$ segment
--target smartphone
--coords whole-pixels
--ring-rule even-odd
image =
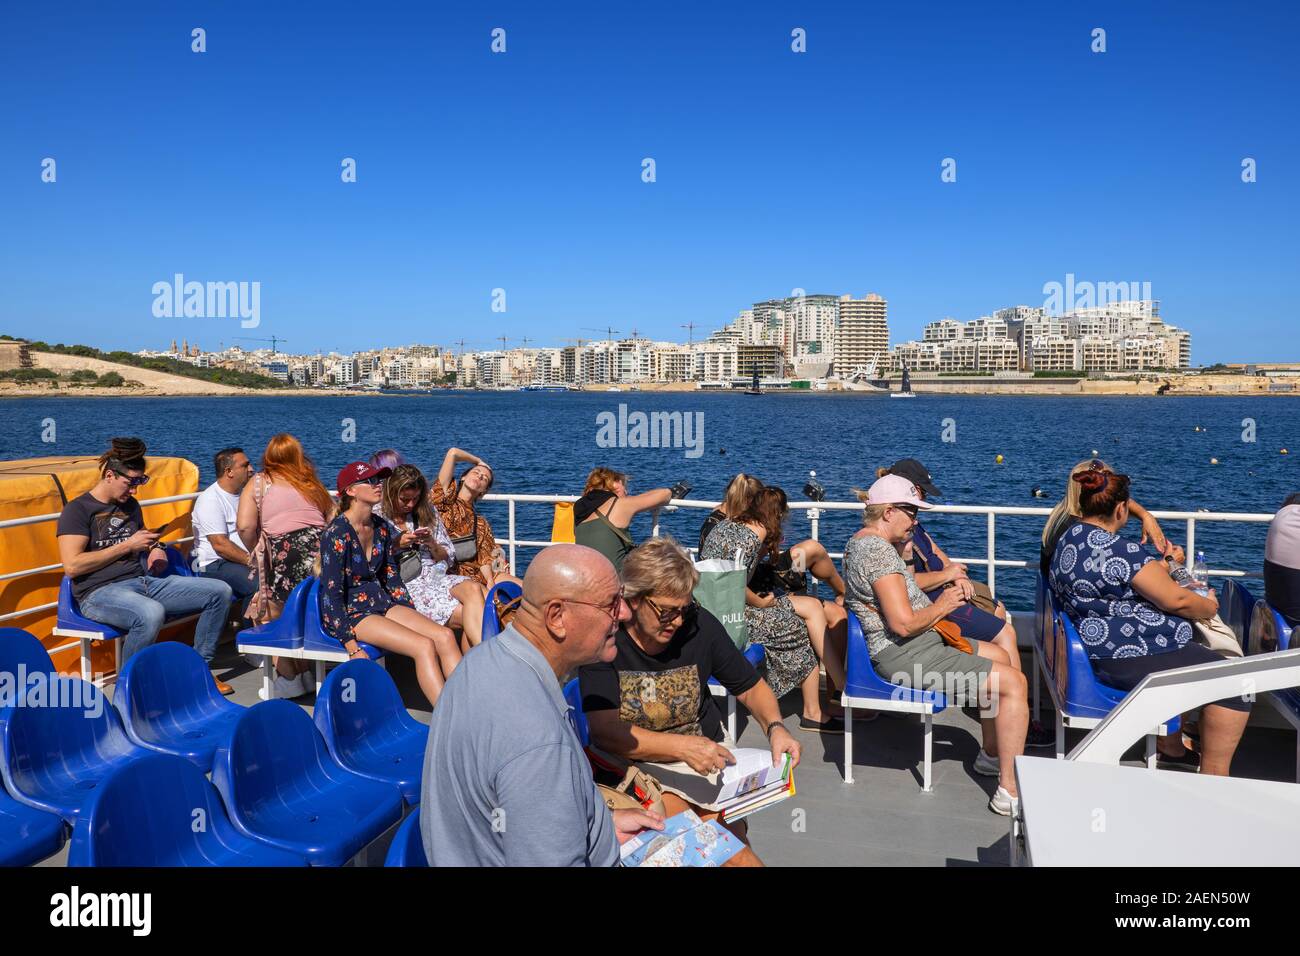
[[[432,530],[429,528],[417,528],[414,532],[415,536],[417,537],[426,539],[432,537]]]

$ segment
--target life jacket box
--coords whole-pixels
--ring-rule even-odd
[[[98,456],[59,456],[0,462],[0,522],[44,515],[56,516],[42,522],[0,528],[0,627],[21,627],[38,637],[48,649],[69,643],[66,639],[51,637],[56,623],[59,586],[63,577],[56,537],[57,517],[65,503],[90,490],[99,480]],[[147,527],[157,527],[175,518],[182,518],[164,539],[188,556],[191,543],[176,543],[191,536],[190,524],[191,500],[150,504],[157,499],[198,492],[198,467],[184,458],[147,456],[148,483],[136,489]],[[115,665],[114,647],[108,644],[92,647],[92,670],[101,673],[112,671]],[[79,650],[75,646],[53,654],[56,666],[63,673],[80,674]],[[166,635],[192,637],[193,623],[163,629]],[[38,573],[9,578],[3,576],[38,568],[49,568]]]

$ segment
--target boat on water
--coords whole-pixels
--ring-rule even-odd
[[[759,374],[756,368],[753,373],[751,387],[745,390],[743,394],[752,395],[762,395],[763,393],[760,385]]]
[[[890,398],[896,399],[901,398],[916,398],[915,394],[911,388],[910,375],[908,369],[904,366],[902,373],[902,379],[900,392],[890,392]]]
[[[533,392],[558,393],[573,391],[577,390],[575,386],[564,384],[545,384],[535,383],[520,387],[520,391]]]

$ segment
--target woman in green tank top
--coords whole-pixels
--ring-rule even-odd
[[[640,512],[660,508],[672,499],[672,491],[666,487],[630,496],[627,491],[627,475],[599,466],[592,471],[587,480],[583,496],[574,506],[575,542],[590,547],[607,557],[620,572],[625,557],[635,546],[628,529],[632,519]]]

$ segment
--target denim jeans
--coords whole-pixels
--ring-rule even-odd
[[[230,585],[215,579],[172,575],[159,578],[142,576],[98,587],[79,604],[84,617],[124,631],[122,658],[123,664],[135,653],[152,644],[167,617],[179,617],[201,611],[195,627],[193,647],[206,662],[212,660],[233,597]]]
[[[200,577],[214,578],[225,581],[231,588],[235,597],[242,600],[252,596],[257,590],[257,581],[249,577],[250,566],[219,558],[197,572]]]

